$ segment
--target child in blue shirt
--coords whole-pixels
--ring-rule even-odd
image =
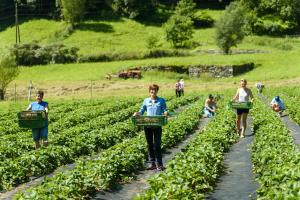
[[[40,140],[43,140],[43,144],[45,147],[48,146],[48,120],[47,120],[47,124],[45,127],[39,128],[33,128],[32,131],[32,136],[35,143],[35,145],[36,149],[40,148]],[[30,104],[27,109],[27,110],[36,111],[42,111],[44,110],[46,114],[47,119],[48,118],[48,114],[49,110],[48,103],[43,101],[44,93],[43,91],[38,91],[36,95],[36,101],[31,103]]]

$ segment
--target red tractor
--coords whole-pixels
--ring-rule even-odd
[[[119,79],[120,78],[126,79],[130,78],[134,78],[139,79],[143,76],[141,76],[141,71],[139,70],[129,70],[121,72],[118,74]]]

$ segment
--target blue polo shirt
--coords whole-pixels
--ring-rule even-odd
[[[141,107],[139,112],[140,112],[142,116],[146,110],[147,112],[147,116],[150,116],[163,115],[163,114],[166,110],[167,112],[166,103],[165,99],[158,97],[154,100],[153,100],[149,97],[145,99],[144,100],[143,105]]]
[[[39,102],[41,103],[36,102],[32,102],[30,105],[30,110],[35,111],[40,111],[45,110],[45,107],[48,106],[48,103],[43,101]]]

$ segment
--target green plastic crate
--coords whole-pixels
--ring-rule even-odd
[[[133,124],[137,126],[146,126],[150,127],[157,126],[162,126],[167,124],[167,117],[165,116],[133,116],[132,119]]]
[[[47,124],[47,119],[45,111],[22,111],[17,114],[18,118],[18,123],[20,127],[25,128],[42,128],[46,126]]]
[[[236,102],[230,101],[229,103],[229,107],[233,109],[252,109],[253,105],[253,103],[251,102]]]

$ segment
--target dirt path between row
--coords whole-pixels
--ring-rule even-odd
[[[254,137],[252,132],[249,127],[252,125],[252,121],[249,115],[248,123],[248,127],[245,133],[245,138],[241,139],[231,147],[229,152],[225,154],[225,174],[220,177],[213,192],[207,195],[206,200],[247,200],[256,198],[256,190],[258,187],[258,183],[254,181],[255,176],[252,172],[252,165],[250,152],[249,145],[251,144]]]
[[[127,200],[131,199],[139,193],[141,193],[146,190],[149,186],[146,180],[153,175],[158,172],[150,170],[139,171],[135,180],[127,184],[120,184],[116,186],[113,190],[109,191],[100,192],[95,195],[94,195],[93,199],[98,200]],[[206,126],[210,119],[206,118],[202,118],[199,122],[198,128],[192,133],[188,135],[184,141],[180,143],[172,149],[168,149],[163,155],[163,159],[164,163],[166,163],[170,160],[178,153],[195,137],[196,137],[198,132]]]
[[[74,163],[63,166],[62,166],[56,169],[54,172],[44,176],[38,177],[32,177],[30,182],[29,182],[19,185],[10,191],[4,193],[0,193],[0,199],[6,200],[10,200],[19,192],[25,191],[31,187],[37,186],[38,185],[42,183],[46,176],[50,178],[59,173],[62,172],[71,170],[75,168],[75,163]],[[187,104],[189,105],[184,105],[174,110],[174,116],[169,117],[169,120],[173,120],[174,117],[176,117],[176,114],[181,112],[189,107],[191,105]],[[91,156],[96,158],[99,155],[95,155]]]

